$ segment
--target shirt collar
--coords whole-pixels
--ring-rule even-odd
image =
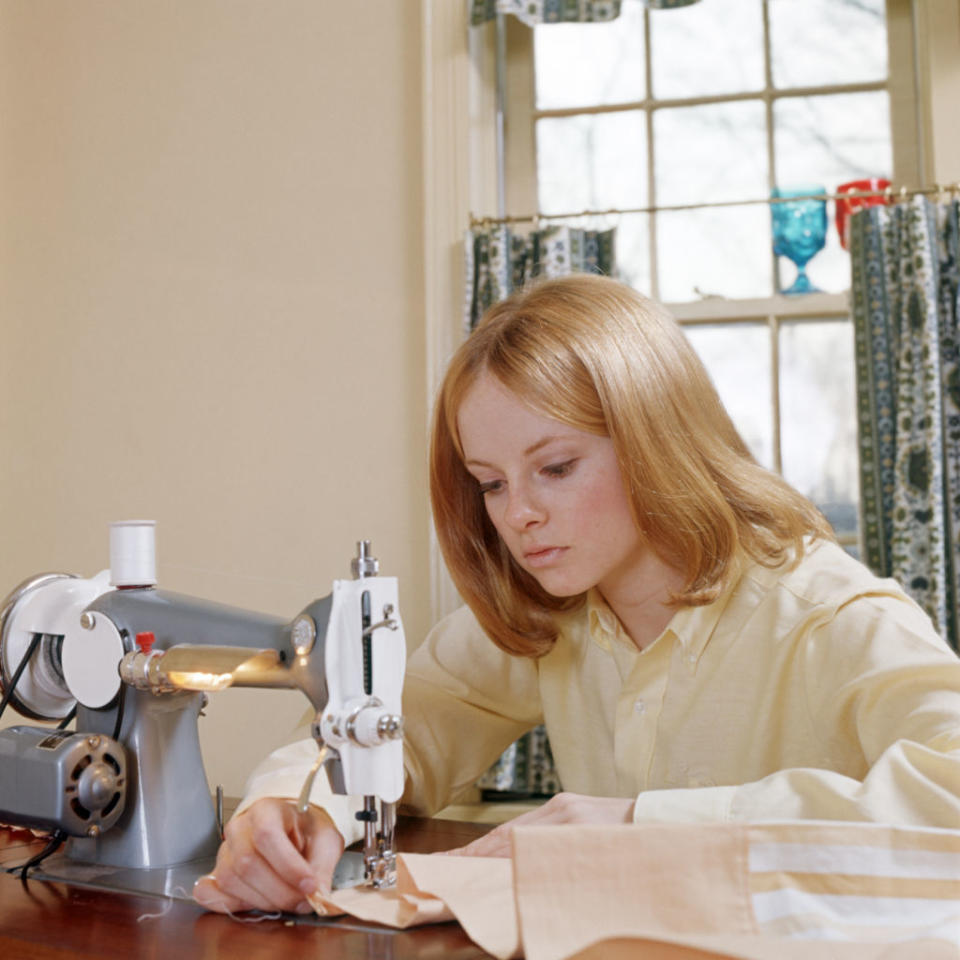
[[[687,606],[679,608],[666,627],[664,633],[672,633],[680,644],[684,657],[692,664],[696,663],[713,634],[726,607],[744,572],[745,564],[741,558],[735,558],[730,563],[729,574],[726,584],[716,600],[703,606]],[[587,594],[587,619],[590,638],[605,651],[611,652],[613,641],[632,642],[615,614],[597,589],[592,587]]]

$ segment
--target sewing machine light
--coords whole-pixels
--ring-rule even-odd
[[[215,692],[234,686],[267,686],[286,687],[290,685],[280,662],[278,651],[271,649],[256,650],[244,647],[209,646],[181,644],[164,651],[140,650],[125,654],[120,665],[120,675],[125,682],[140,689],[148,689],[155,693],[168,693],[179,690],[199,692]]]

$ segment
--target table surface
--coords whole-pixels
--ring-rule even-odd
[[[473,960],[490,956],[473,944],[456,923],[439,924],[399,932],[346,917],[332,920],[289,916],[254,923],[206,912],[191,902],[141,895],[113,893],[64,883],[29,880],[24,886],[17,876],[4,872],[0,874],[0,957],[16,960],[122,960],[164,960],[169,957],[190,960],[234,956],[250,960],[296,960],[300,958],[400,960],[427,958],[442,960]],[[486,831],[490,825],[400,817],[397,830],[397,849],[416,852],[433,852],[463,845]],[[26,831],[0,828],[0,867],[8,868],[26,861],[45,846]]]

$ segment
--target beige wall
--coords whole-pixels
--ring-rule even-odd
[[[344,575],[357,538],[370,537],[385,573],[399,574],[407,638],[415,643],[430,625],[425,448],[420,28],[407,3],[319,3],[307,0],[0,0],[0,597],[27,575],[50,568],[90,574],[107,565],[107,523],[140,516],[157,520],[160,582],[163,587],[289,617]],[[286,736],[307,703],[296,693],[237,691],[215,696],[202,730],[210,778],[236,794],[251,763]]]

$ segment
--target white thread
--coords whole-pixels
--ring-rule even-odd
[[[173,896],[178,894],[184,899],[193,899],[186,889],[178,885],[171,890],[171,896],[167,898],[163,909],[157,913],[147,913],[140,915],[137,919],[138,924],[146,919],[162,918],[172,909],[173,901]]]
[[[137,924],[147,919],[163,918],[172,908],[173,903],[172,899],[168,899],[165,904],[163,909],[159,912],[155,913],[146,913],[137,917]]]
[[[110,562],[111,584],[115,586],[147,586],[156,584],[155,521],[150,520],[114,522],[110,526]]]
[[[234,921],[242,923],[258,923],[267,920],[276,920],[281,918],[282,912],[265,913],[254,917],[245,917],[237,915],[226,909],[226,914]]]

